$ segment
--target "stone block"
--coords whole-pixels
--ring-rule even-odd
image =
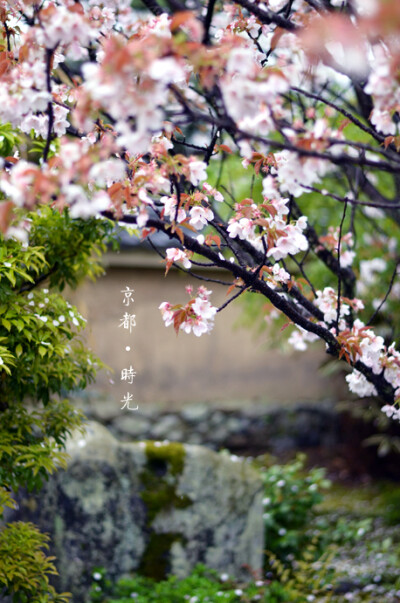
[[[51,554],[56,555],[60,576],[57,587],[72,592],[74,601],[85,601],[94,567],[104,567],[113,578],[136,571],[159,579],[171,572],[183,577],[199,562],[240,579],[250,578],[249,571],[261,572],[263,554],[262,483],[258,474],[249,464],[234,457],[218,454],[204,447],[177,443],[156,442],[120,443],[100,424],[89,422],[85,434],[74,435],[67,443],[67,451],[70,457],[68,468],[52,476],[38,495],[20,493],[18,497],[19,511],[6,520],[18,519],[32,521],[51,536]]]

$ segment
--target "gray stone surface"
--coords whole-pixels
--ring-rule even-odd
[[[151,427],[151,421],[147,418],[142,416],[137,413],[128,414],[122,414],[115,419],[112,424],[113,430],[131,438],[140,438],[145,439]]]
[[[234,452],[249,453],[256,455],[267,452],[278,455],[290,449],[309,448],[317,446],[332,447],[338,443],[338,416],[332,401],[322,401],[318,406],[300,404],[289,409],[285,407],[262,407],[244,403],[238,408],[224,408],[216,409],[205,404],[195,404],[173,411],[158,410],[155,408],[145,407],[136,413],[122,413],[118,405],[107,405],[106,419],[99,419],[100,415],[95,404],[85,409],[87,416],[95,420],[99,420],[108,427],[117,438],[127,441],[156,439],[201,444],[214,449],[226,448]],[[114,417],[109,414],[114,408]]]
[[[67,451],[70,456],[68,468],[51,477],[39,495],[20,494],[17,519],[33,521],[52,536],[52,554],[56,555],[60,578],[57,587],[73,592],[73,601],[83,602],[95,567],[104,567],[113,578],[137,570],[145,574],[160,577],[169,571],[183,577],[199,562],[239,578],[245,578],[249,567],[256,571],[261,570],[263,545],[262,484],[258,474],[247,463],[228,455],[219,454],[200,446],[161,442],[120,443],[101,424],[90,422],[84,435],[77,434],[67,442]]]
[[[169,414],[170,415],[165,415],[154,425],[152,429],[151,434],[154,439],[169,439],[175,441],[183,439],[184,426],[181,420],[177,415]]]
[[[195,405],[190,405],[182,409],[181,413],[183,418],[189,422],[197,423],[205,419],[209,414],[210,410],[206,404],[197,404]]]

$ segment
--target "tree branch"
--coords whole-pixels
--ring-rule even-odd
[[[297,31],[299,28],[291,21],[272,11],[265,8],[261,8],[261,6],[251,2],[248,0],[235,0],[235,3],[238,4],[244,8],[249,12],[255,16],[264,24],[270,25],[274,24],[286,30],[291,31]],[[262,5],[263,7],[266,5]]]

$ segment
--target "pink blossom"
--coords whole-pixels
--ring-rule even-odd
[[[381,336],[377,336],[370,330],[364,332],[364,336],[360,342],[361,356],[362,363],[369,367],[370,367],[375,374],[379,374],[381,372],[382,368],[380,361],[384,350],[384,340]]]
[[[374,108],[371,114],[371,122],[375,125],[378,130],[387,135],[393,134],[392,135],[396,134],[396,126],[393,120],[392,121],[392,116],[388,110],[381,110]]]
[[[209,301],[204,299],[200,297],[197,297],[192,307],[195,313],[202,318],[206,320],[212,320],[215,316],[217,309],[211,305]]]
[[[290,274],[283,268],[278,265],[280,264],[274,264],[273,268],[272,269],[272,277],[273,281],[280,283],[286,284],[290,279]],[[269,283],[270,285],[271,287],[271,283]]]
[[[323,291],[317,291],[317,296],[314,302],[324,315],[324,321],[329,324],[335,321],[337,317],[338,304],[337,300],[337,296],[333,288],[329,287],[325,287]],[[342,318],[350,313],[350,306],[342,302],[341,301],[340,308],[340,318]]]
[[[281,219],[284,215],[288,215],[289,214],[289,210],[288,205],[289,199],[285,198],[281,198],[277,196],[277,197],[271,199],[271,205],[275,208],[277,212],[277,216],[276,217]],[[298,221],[298,225],[299,225],[303,224],[301,222],[299,223]]]
[[[184,268],[189,269],[192,265],[190,260],[188,259],[187,254],[186,252],[180,249],[176,248],[168,248],[166,251],[167,260],[171,262],[182,262]]]
[[[203,190],[209,195],[213,197],[215,201],[219,202],[223,202],[224,201],[224,197],[223,196],[219,191],[212,187],[206,182],[204,182],[203,185]]]
[[[255,231],[254,226],[251,220],[247,218],[240,218],[239,220],[231,219],[230,218],[227,230],[231,238],[235,238],[237,237],[243,240],[254,237],[254,233]]]
[[[286,257],[289,255],[295,255],[300,251],[304,251],[308,249],[308,242],[304,235],[295,228],[288,230],[288,236],[279,237],[274,246],[268,250],[267,256],[272,257],[277,261]]]
[[[287,3],[286,0],[268,0],[268,5],[270,9],[274,11],[278,11],[282,9],[286,4]]]
[[[71,218],[85,218],[96,215],[102,211],[107,210],[111,204],[111,199],[105,191],[97,191],[90,200],[81,188],[75,185],[71,185],[64,190],[67,201],[72,204],[70,211]]]
[[[167,327],[173,324],[173,311],[171,311],[171,304],[167,302],[162,302],[159,307],[160,310],[166,327]]]
[[[393,405],[384,405],[381,409],[382,412],[389,418],[400,421],[400,410]]]
[[[239,74],[247,78],[250,77],[255,76],[258,70],[258,65],[255,59],[255,54],[253,49],[249,47],[239,47],[232,50],[229,57],[226,68],[228,73],[233,74],[231,73]]]
[[[201,319],[196,319],[192,324],[193,333],[198,337],[202,335],[203,334],[208,333],[211,331],[212,327],[212,323],[207,322]]]
[[[273,199],[279,197],[280,195],[277,189],[276,182],[276,178],[270,175],[267,175],[263,180],[262,185],[263,183],[263,188],[262,192],[263,196],[267,199]]]
[[[66,132],[70,124],[66,118],[69,112],[69,108],[56,104],[55,104],[53,108],[54,120],[53,127],[54,131],[57,136],[63,136]]]
[[[171,57],[167,57],[160,59],[155,59],[150,66],[148,72],[151,78],[167,84],[174,83],[184,83],[186,77],[184,70],[177,60]]]
[[[190,175],[189,178],[193,186],[197,186],[201,181],[207,179],[207,171],[206,173],[207,165],[203,161],[191,160],[189,164]]]
[[[138,228],[144,228],[146,225],[149,218],[149,214],[143,206],[142,205],[137,216],[136,217],[136,225],[137,223]]]
[[[295,350],[300,351],[305,351],[308,347],[308,343],[312,343],[318,340],[318,336],[305,330],[302,328],[297,326],[295,330],[292,333],[288,340],[288,342]]]
[[[91,168],[89,174],[89,178],[95,181],[98,186],[111,186],[112,183],[122,180],[126,175],[125,164],[121,159],[111,158],[110,159],[96,163]]]
[[[365,376],[355,369],[354,369],[352,373],[346,376],[346,380],[348,384],[350,391],[356,394],[361,397],[372,396],[377,395],[377,391],[373,384],[368,381]]]
[[[211,209],[198,205],[195,206],[190,209],[190,219],[189,223],[198,230],[200,230],[207,225],[208,221],[212,220],[215,217]]]
[[[175,220],[176,208],[177,202],[176,197],[170,197],[164,196],[160,198],[160,202],[164,205],[165,211],[165,215],[171,220]],[[183,208],[179,208],[177,215],[176,220],[179,223],[183,222],[186,218],[186,212]]]

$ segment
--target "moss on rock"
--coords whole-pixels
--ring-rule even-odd
[[[143,576],[152,578],[156,580],[163,580],[169,572],[171,568],[170,558],[171,554],[171,548],[174,542],[184,542],[184,539],[181,534],[175,533],[155,533],[154,531],[150,534],[150,538],[140,564],[138,571]]]
[[[171,474],[177,476],[181,474],[184,468],[185,454],[185,449],[184,445],[178,442],[168,443],[162,443],[150,441],[147,441],[145,451],[148,462],[161,461],[168,463]]]
[[[140,475],[141,482],[144,487],[141,493],[141,497],[146,507],[147,518],[146,527],[149,534],[149,538],[139,570],[140,574],[159,580],[165,577],[168,572],[170,564],[170,552],[172,544],[178,540],[183,541],[182,536],[174,532],[166,533],[156,533],[152,527],[152,523],[158,514],[163,511],[167,511],[172,508],[183,509],[191,505],[192,501],[187,495],[178,495],[177,490],[179,478],[183,471],[185,459],[185,447],[179,443],[162,443],[147,441],[145,451],[147,461]]]

